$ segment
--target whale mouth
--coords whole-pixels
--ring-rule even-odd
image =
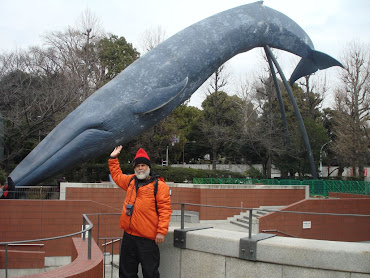
[[[24,175],[24,167],[27,167],[27,163],[24,165],[18,165],[22,167],[17,171],[22,173],[22,180],[16,181],[17,177],[12,175],[13,173],[10,174],[16,185],[29,185],[27,181],[32,179],[38,175],[42,175],[42,171],[46,170],[57,173],[58,172],[55,168],[56,165],[65,163],[66,159],[70,156],[74,156],[79,154],[79,159],[90,156],[97,153],[97,146],[102,139],[108,139],[113,132],[106,129],[95,129],[94,128],[85,130],[76,136],[71,140],[65,144],[58,147],[60,148],[56,148],[50,153],[48,149],[44,150],[41,145],[41,147],[34,150],[37,153],[40,149],[47,152],[49,154],[41,160],[38,160],[33,167],[28,169]],[[53,146],[55,147],[59,145]]]

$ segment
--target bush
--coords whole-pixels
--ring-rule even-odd
[[[217,170],[216,171],[210,170],[203,170],[188,168],[168,167],[164,167],[153,165],[153,170],[162,176],[163,176],[166,181],[171,182],[181,183],[186,182],[192,182],[194,178],[245,178],[245,176],[241,173],[227,171],[223,171]]]
[[[257,169],[253,167],[252,167],[246,171],[246,176],[251,178],[254,179],[259,179],[263,178],[263,174]]]
[[[226,171],[214,170],[203,170],[188,168],[169,167],[152,164],[152,170],[157,173],[165,179],[165,181],[171,182],[182,183],[187,182],[192,183],[194,178],[245,178],[245,175],[241,173]],[[74,182],[91,182],[108,181],[109,173],[109,169],[107,163],[88,163],[65,172],[58,176],[65,176],[67,181]],[[133,174],[134,170],[132,164],[120,164],[123,174]],[[44,184],[52,185],[56,184],[57,176],[44,182]]]

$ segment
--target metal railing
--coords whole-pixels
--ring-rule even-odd
[[[118,242],[119,242],[119,246],[121,246],[121,243],[122,237],[108,237],[106,238],[99,238],[105,242],[102,244],[104,251],[103,250],[104,258],[103,266],[104,276],[102,277],[105,277],[106,271],[106,260],[107,248],[110,244],[111,248],[111,252],[110,254],[111,258],[110,261],[111,259],[110,265],[111,263],[111,277],[113,277],[113,272],[114,268],[117,268],[118,270],[119,265],[115,264],[114,261],[114,244]],[[107,240],[110,240],[108,243]]]
[[[97,216],[97,239],[96,239],[98,247],[99,245],[100,240],[104,240],[104,243],[102,244],[103,250],[103,260],[104,258],[103,267],[104,276],[105,278],[106,270],[106,262],[107,246],[111,244],[111,254],[110,252],[111,259],[111,263],[110,261],[111,267],[111,277],[113,277],[113,271],[114,267],[118,268],[118,266],[114,263],[113,259],[114,255],[113,251],[114,243],[119,242],[121,242],[122,236],[120,237],[100,237],[100,222],[101,216],[116,215],[121,215],[121,213],[89,213],[85,215],[93,216]],[[108,243],[107,240],[111,240]]]
[[[8,194],[6,199],[43,199],[47,200],[48,199],[52,200],[59,199],[60,193],[59,187],[57,186],[17,186],[15,190],[13,191],[8,191]]]
[[[55,240],[65,238],[80,234],[83,234],[83,239],[85,242],[86,238],[85,233],[88,232],[88,258],[90,261],[91,257],[91,242],[93,225],[91,221],[89,219],[86,214],[83,214],[83,227],[82,231],[77,232],[65,235],[53,237],[37,239],[29,240],[14,241],[8,242],[0,242],[0,246],[5,246],[5,278],[8,278],[8,246],[11,246],[17,244],[27,244],[27,243],[44,241]],[[86,228],[86,227],[86,223],[88,223],[90,227]]]
[[[262,230],[263,234],[264,233],[276,232],[282,234],[295,238],[296,238],[298,237],[293,235],[280,230],[274,229],[270,229],[272,230]]]
[[[238,184],[251,185],[255,184],[274,185],[308,185],[310,188],[310,195],[317,195],[328,196],[328,192],[334,192],[355,194],[366,195],[370,195],[370,181],[361,181],[339,180],[307,180],[285,179],[259,179],[237,178],[194,178],[193,181],[194,184]]]

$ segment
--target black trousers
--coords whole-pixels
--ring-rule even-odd
[[[160,275],[158,270],[160,262],[160,254],[158,246],[155,241],[145,238],[130,235],[125,232],[122,239],[121,249],[120,254],[119,277],[122,278],[137,278],[138,268],[139,263],[141,264],[143,276],[145,278],[160,278]]]

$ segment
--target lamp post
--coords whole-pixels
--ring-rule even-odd
[[[166,166],[169,166],[169,146],[167,146],[166,153]]]
[[[320,150],[320,177],[322,177],[322,156],[323,148],[328,144],[332,142],[332,140],[331,140],[327,142],[323,145],[322,146]]]

